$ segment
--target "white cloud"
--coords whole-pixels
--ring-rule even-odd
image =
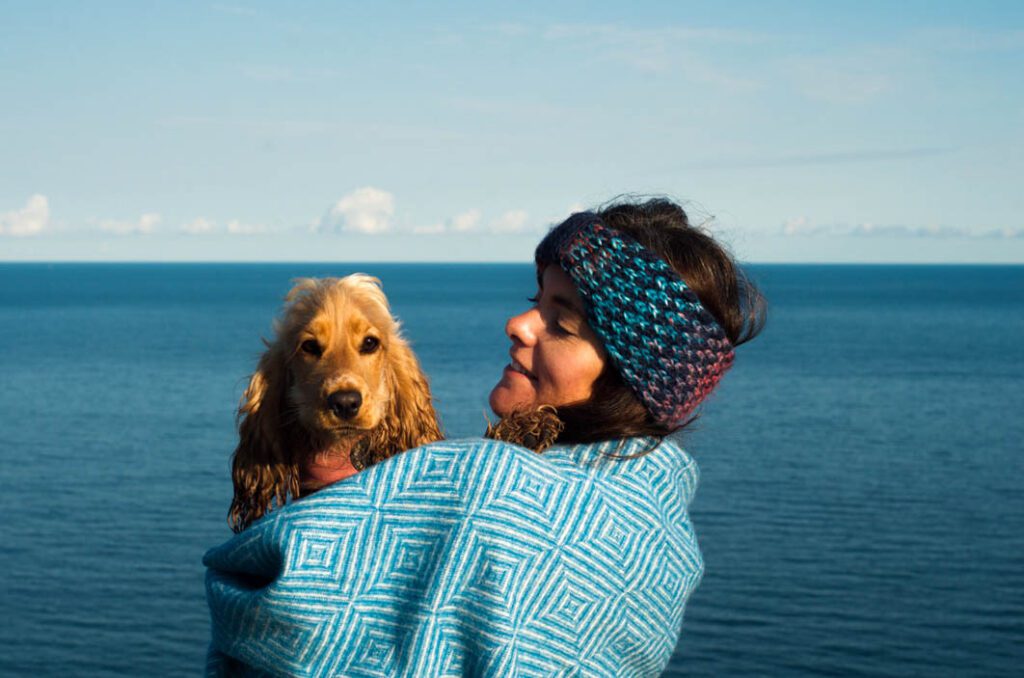
[[[813,228],[805,215],[788,219],[782,225],[782,233],[787,236],[802,235],[813,233]]]
[[[252,224],[244,223],[236,219],[228,222],[226,229],[228,234],[235,235],[254,235],[264,233],[268,230],[266,226],[259,224]]]
[[[23,208],[0,214],[0,235],[21,236],[37,235],[46,229],[49,223],[50,213],[47,197],[40,194],[31,195]]]
[[[181,226],[181,231],[187,234],[194,235],[200,235],[212,233],[217,226],[214,222],[203,217],[199,217]]]
[[[528,223],[528,213],[523,210],[512,210],[506,212],[491,224],[491,229],[494,233],[505,234],[514,234],[527,232],[531,230]]]
[[[91,223],[95,223],[101,231],[113,234],[120,235],[152,234],[161,221],[161,216],[157,213],[144,213],[137,221],[128,221],[107,219],[101,220],[92,220]]]
[[[561,211],[549,213],[550,217],[542,221],[544,223],[536,224],[537,228],[528,230],[535,230],[541,232],[546,232],[560,224],[572,215],[581,212],[587,211],[587,207],[580,203],[573,203]]]
[[[141,216],[138,225],[139,232],[146,233],[152,232],[155,228],[160,223],[161,219],[160,215],[156,213],[146,213]]]
[[[992,232],[995,236],[1009,239],[1016,238],[1024,238],[1024,227],[1005,227]]]
[[[482,214],[480,210],[476,209],[470,209],[453,217],[449,223],[451,230],[464,233],[472,231],[476,229],[481,219]]]
[[[446,220],[445,222],[413,227],[412,232],[418,235],[438,235],[450,232],[461,233],[467,233],[474,232],[480,222],[482,215],[481,211],[475,208],[468,210]]]
[[[587,211],[587,207],[579,203],[573,203],[566,208],[562,213],[554,215],[549,221],[550,226],[554,226],[559,224],[572,215],[581,212]]]
[[[389,192],[371,187],[363,187],[355,190],[338,200],[319,221],[314,223],[313,230],[331,232],[352,232],[370,234],[386,233],[391,227],[391,220],[394,214],[394,196]]]
[[[264,224],[247,223],[237,219],[229,220],[223,228],[212,220],[205,217],[198,217],[193,220],[184,224],[180,228],[181,232],[191,235],[204,235],[223,234],[245,236],[267,233],[271,230]]]

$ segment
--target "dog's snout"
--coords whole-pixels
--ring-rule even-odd
[[[350,419],[358,413],[362,403],[362,397],[359,391],[351,390],[341,390],[330,394],[327,399],[330,408],[340,419]]]

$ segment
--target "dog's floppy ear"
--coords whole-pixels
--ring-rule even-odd
[[[284,424],[282,416],[287,386],[287,370],[282,349],[273,343],[262,356],[243,396],[238,412],[240,440],[232,458],[232,474],[234,493],[228,520],[233,530],[238,533],[276,506],[284,505],[290,496],[299,495],[297,466],[290,457],[290,451],[284,439]]]
[[[436,412],[433,406],[428,382],[415,355],[403,339],[397,335],[392,337],[388,347],[388,358],[386,366],[391,387],[391,395],[384,418],[371,440],[370,451],[375,462],[415,447],[442,439]]]
[[[267,346],[242,398],[237,415],[240,440],[232,458],[232,472],[234,494],[228,517],[229,524],[235,532],[240,532],[275,507],[282,505],[299,494],[299,471],[287,436],[291,422],[285,419],[286,397],[289,377],[287,365],[290,348],[287,344],[299,317],[306,312],[320,285],[316,279],[302,278],[293,281],[294,285],[285,298],[286,306],[282,318],[275,322],[275,341]]]

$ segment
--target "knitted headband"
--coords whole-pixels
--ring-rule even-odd
[[[734,350],[723,329],[679,275],[668,263],[627,234],[609,227],[595,213],[576,213],[549,232],[538,246],[535,255],[538,266],[556,263],[569,275],[585,304],[588,323],[601,338],[613,363],[624,380],[657,422],[674,428],[683,424],[690,413],[710,392],[733,362]]]

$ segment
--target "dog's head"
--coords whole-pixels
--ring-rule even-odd
[[[360,449],[362,466],[441,437],[426,378],[402,336],[377,279],[358,273],[341,279],[299,279],[287,296],[285,310],[249,384],[239,409],[240,442],[232,460],[235,494],[228,520],[237,532],[273,508],[299,495],[302,466],[313,460],[345,457]]]
[[[352,436],[367,434],[378,426],[386,414],[387,406],[392,395],[387,362],[390,353],[405,349],[396,324],[377,279],[357,274],[341,279],[299,280],[287,297],[289,306],[278,328],[278,340],[285,352],[289,381],[287,400],[301,426],[325,444]]]

